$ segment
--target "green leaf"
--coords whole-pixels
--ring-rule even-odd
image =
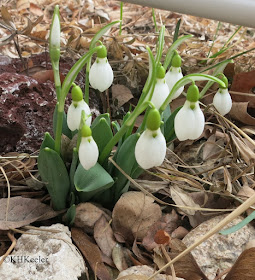
[[[100,154],[111,139],[112,139],[113,135],[112,131],[106,119],[105,118],[101,118],[97,124],[92,128],[92,135],[94,139],[97,144],[99,151]]]
[[[96,42],[109,30],[112,26],[118,23],[120,23],[120,20],[118,20],[113,22],[112,22],[105,26],[97,32],[91,41],[89,49],[90,49],[90,50],[96,46]]]
[[[41,145],[40,150],[41,150],[47,147],[51,148],[53,151],[55,147],[55,142],[54,140],[48,132],[46,132],[44,138],[44,139]]]
[[[74,177],[74,182],[76,189],[78,192],[78,196],[80,199],[80,201],[84,202],[90,200],[93,196],[102,191],[105,190],[109,189],[114,183],[113,179],[99,163],[96,163],[96,165],[88,170],[84,169],[81,164],[79,164]]]
[[[93,122],[91,126],[91,129],[93,129],[99,122],[103,117],[107,122],[107,123],[109,126],[110,128],[111,126],[111,122],[109,113],[105,113],[103,114],[102,114],[96,117]]]
[[[68,138],[72,139],[72,133],[70,129],[68,128],[67,121],[67,117],[65,112],[63,112],[63,118],[62,133],[68,137]],[[57,121],[58,109],[58,104],[56,104],[53,116],[53,127],[54,137],[56,134]]]
[[[42,179],[46,184],[47,189],[51,197],[52,202],[54,210],[61,210],[66,208],[66,202],[68,193],[70,189],[70,185],[68,173],[65,165],[58,153],[51,149],[47,147],[40,150],[38,161],[38,168],[40,175]]]
[[[178,40],[174,41],[170,48],[169,49],[166,56],[163,67],[164,67],[166,71],[169,66],[171,62],[172,58],[174,54],[174,51],[186,40],[194,36],[192,35],[186,35],[181,37]]]
[[[129,175],[131,175],[132,172],[134,167],[137,163],[135,157],[135,146],[138,140],[140,135],[137,133],[132,135],[131,135],[127,138],[118,151],[118,153],[116,159],[116,163],[123,171]],[[120,195],[122,190],[125,186],[128,180],[116,167],[113,173],[113,176],[117,178],[114,185],[114,189],[115,201],[117,201]]]
[[[174,127],[174,119],[176,115],[182,107],[183,106],[179,107],[168,117],[169,118],[165,121],[164,126],[164,136],[166,140],[167,143],[175,139],[176,137]]]
[[[74,203],[67,211],[63,218],[63,219],[66,225],[67,224],[69,226],[73,224],[75,219],[76,213],[76,207]]]
[[[163,25],[162,24],[161,28],[157,44],[157,52],[155,60],[156,66],[160,61],[162,56],[164,45],[164,40],[165,26]]]
[[[179,19],[176,25],[174,34],[173,41],[174,43],[178,38],[179,34],[179,30],[181,22],[181,19]]]

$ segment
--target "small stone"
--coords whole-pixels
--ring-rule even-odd
[[[36,235],[23,234],[18,240],[15,248],[11,255],[8,256],[0,267],[0,279],[5,279],[16,280],[20,279],[31,280],[77,280],[85,273],[86,269],[83,258],[78,252],[76,248],[72,243],[71,238],[71,234],[68,228],[61,224],[56,224],[49,227],[39,227],[42,229],[47,229],[48,231],[29,230],[28,232]],[[59,233],[50,232],[58,229]]]
[[[210,280],[215,278],[217,270],[219,269],[220,273],[232,267],[234,263],[244,249],[247,242],[255,238],[255,229],[249,224],[237,231],[228,235],[215,234],[197,247],[193,250],[191,252],[201,269]],[[215,226],[222,220],[227,216],[225,215],[221,215],[213,218],[202,223],[194,229],[187,234],[182,240],[187,247],[191,245],[197,240],[203,236]],[[242,217],[238,217],[228,224],[224,229],[231,227],[242,221],[243,219]]]
[[[116,280],[120,279],[125,276],[132,275],[147,276],[145,279],[148,277],[152,276],[156,271],[150,267],[145,265],[140,265],[142,266],[133,266],[121,272]],[[171,280],[173,279],[172,276],[168,275],[160,274],[153,278],[155,280]],[[179,280],[183,280],[183,278],[179,278],[177,277],[174,279]],[[134,278],[133,278],[131,279],[136,279]]]

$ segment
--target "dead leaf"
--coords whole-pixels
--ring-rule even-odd
[[[94,238],[96,242],[101,250],[106,256],[111,257],[113,248],[115,247],[117,243],[114,237],[112,229],[109,223],[105,217],[105,216],[102,215],[100,219],[95,223],[94,230]]]
[[[125,239],[124,240],[128,242],[133,243],[134,239],[140,240],[144,238],[147,233],[148,229],[157,221],[161,218],[162,213],[159,205],[155,203],[151,197],[147,196],[141,192],[130,191],[122,195],[116,204],[113,210],[112,216],[113,222],[113,228],[115,236],[119,241],[118,236]]]
[[[77,228],[72,228],[71,231],[71,235],[74,242],[81,252],[84,257],[88,262],[93,271],[98,278],[102,280],[111,280],[111,277],[109,272],[106,267],[102,261],[102,258],[101,253],[97,245],[92,242],[90,237],[81,229]]]
[[[255,87],[255,71],[251,71],[249,72],[245,72],[239,73],[235,75],[232,83],[231,90],[235,91],[244,92],[250,92],[253,87]]]
[[[176,185],[172,185],[170,189],[171,196],[175,203],[178,205],[186,206],[191,207],[200,207],[199,204],[196,204],[189,194],[177,186]],[[196,210],[190,209],[182,209],[181,212],[183,212],[188,215],[194,215],[196,212]]]
[[[131,99],[133,98],[133,94],[131,92],[126,86],[118,84],[112,86],[112,98],[118,100],[118,107],[120,107],[124,105],[126,103]]]
[[[139,260],[140,264],[145,265],[149,265],[150,263],[143,255],[141,250],[139,249],[137,245],[137,241],[135,240],[133,244],[132,249],[133,252],[137,258]]]
[[[169,243],[171,239],[168,233],[163,230],[158,230],[160,231],[157,231],[154,237],[154,241],[158,244],[169,244]]]
[[[232,107],[230,113],[229,111],[230,116],[236,120],[240,121],[245,124],[248,125],[255,125],[255,118],[250,115],[247,110],[249,105],[249,102],[233,102]]]
[[[116,243],[116,244],[112,251],[112,258],[114,263],[116,267],[119,271],[122,271],[128,268],[128,266],[126,262],[125,255],[123,249],[123,248],[120,244]]]
[[[203,159],[204,161],[209,159],[217,157],[222,150],[221,147],[222,147],[224,143],[224,139],[218,139],[220,140],[216,141],[216,135],[214,134],[212,134],[207,140],[204,146],[203,151]]]
[[[37,16],[41,16],[45,14],[44,13],[42,9],[37,5],[34,3],[30,3],[30,9],[31,13],[32,13]]]
[[[176,276],[184,278],[186,280],[208,280],[208,279],[201,270],[195,260],[191,253],[189,253],[178,261],[174,263],[174,267],[176,274]],[[170,244],[171,250],[169,254],[171,259],[173,259],[187,248],[185,244],[180,240],[176,239],[172,239]],[[169,267],[166,272],[166,273],[171,274],[171,270]]]
[[[255,259],[255,249],[254,247],[243,251],[243,252],[238,258],[237,260],[225,278],[225,280],[249,280],[254,279],[255,271],[255,265],[254,267]]]
[[[2,6],[1,8],[1,12],[2,18],[6,24],[14,30],[16,30],[16,27],[14,23],[10,14],[5,6]]]
[[[11,197],[9,201],[9,209],[6,222],[6,217],[7,203],[8,199],[4,198],[0,199],[0,230],[8,230],[11,228],[18,228],[23,226],[28,225],[38,220],[42,220],[54,217],[58,215],[58,213],[52,210],[53,209],[49,206],[40,202],[39,200],[35,199],[26,198],[19,196]]]
[[[54,82],[54,75],[53,70],[42,70],[38,72],[37,72],[32,75],[33,78],[42,83],[43,83],[49,80],[50,81]],[[65,78],[65,76],[64,75],[60,73],[60,79],[62,84]]]
[[[88,233],[92,233],[96,222],[99,220],[102,215],[104,215],[108,221],[112,218],[103,211],[103,210],[91,203],[80,203],[76,208],[76,213],[74,225],[77,227],[83,228],[84,231]]]
[[[29,9],[30,5],[30,4],[29,0],[18,0],[16,3],[16,7],[19,12],[23,11],[24,10]]]

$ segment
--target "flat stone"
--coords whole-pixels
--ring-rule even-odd
[[[39,227],[42,229],[61,231],[58,233],[54,233],[45,231],[31,230],[27,231],[36,235],[23,234],[18,240],[12,255],[8,256],[0,267],[0,279],[21,280],[19,279],[30,280],[70,280],[87,279],[85,278],[79,278],[85,274],[86,269],[83,258],[78,252],[76,248],[72,243],[71,238],[71,234],[68,228],[61,224],[56,224],[49,227]]]
[[[255,228],[249,224],[244,227],[238,231],[228,235],[224,235],[216,234],[201,244],[197,247],[191,252],[199,266],[206,276],[210,279],[214,279],[218,269],[221,273],[222,272],[232,267],[234,263],[244,249],[247,242],[255,238]],[[202,223],[194,229],[187,234],[182,240],[187,247],[191,245],[197,240],[203,236],[221,221],[227,215],[221,215],[213,218]],[[242,221],[244,219],[242,217],[238,217],[227,225],[225,228],[231,227]]]

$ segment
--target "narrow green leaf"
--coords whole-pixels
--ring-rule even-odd
[[[67,211],[63,218],[63,219],[66,225],[67,224],[69,226],[71,226],[74,222],[76,214],[76,207],[74,203]]]
[[[55,146],[55,142],[54,140],[48,132],[46,132],[44,138],[44,139],[41,145],[40,150],[41,150],[47,147],[51,148],[53,151]]]
[[[79,164],[74,177],[74,182],[80,201],[84,202],[90,200],[93,196],[102,191],[108,189],[112,186],[114,182],[112,178],[106,171],[99,163],[96,163],[96,165],[88,170],[84,169],[81,164]]]
[[[169,49],[167,53],[163,67],[164,67],[166,71],[169,66],[171,62],[172,58],[174,54],[174,50],[175,50],[186,40],[194,36],[192,35],[186,35],[179,38],[179,39],[174,42],[173,43]]]
[[[103,117],[107,122],[107,123],[109,126],[110,128],[111,126],[111,122],[109,113],[105,113],[103,114],[102,114],[96,117],[93,122],[91,126],[91,129],[93,129],[99,122]]]
[[[97,32],[91,41],[90,46],[90,50],[94,48],[96,46],[96,42],[113,26],[114,25],[121,22],[122,21],[119,20],[112,22],[105,26]]]
[[[176,115],[182,107],[183,106],[179,107],[168,117],[169,118],[165,121],[164,126],[164,135],[167,143],[171,141],[176,138],[174,127],[174,119]]]
[[[70,190],[70,185],[68,173],[65,165],[58,153],[51,149],[47,147],[40,150],[38,161],[38,169],[42,180],[46,183],[46,187],[51,197],[52,202],[54,210],[61,210],[66,208],[66,204],[67,196]]]
[[[179,30],[181,22],[181,19],[179,19],[176,25],[173,39],[173,42],[177,41],[179,34]]]
[[[72,139],[72,133],[70,129],[68,128],[67,121],[67,117],[65,111],[63,114],[63,118],[62,133],[68,137],[68,138]],[[56,104],[53,116],[53,127],[54,137],[56,134],[57,121],[58,111],[58,105]]]
[[[97,144],[99,151],[100,154],[111,139],[112,139],[113,135],[112,131],[106,119],[105,118],[101,118],[97,124],[92,128],[92,135],[94,139]]]
[[[155,62],[157,66],[160,61],[162,56],[164,45],[164,39],[165,27],[166,26],[162,25],[159,36],[157,44],[157,51],[155,61]]]

